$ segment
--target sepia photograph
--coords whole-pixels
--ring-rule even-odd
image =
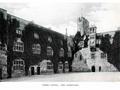
[[[91,81],[114,82],[120,82],[120,3],[104,2],[49,2],[51,1],[45,2],[33,2],[26,2],[0,2],[0,82],[85,82]],[[47,84],[42,85],[47,87]],[[77,86],[76,84],[73,86]]]

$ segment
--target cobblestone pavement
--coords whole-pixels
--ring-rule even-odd
[[[93,72],[84,73],[79,72],[75,73],[64,73],[58,74],[42,75],[27,76],[25,77],[14,78],[3,80],[1,81],[6,82],[74,82],[89,81],[111,81],[113,82],[120,81],[120,73],[118,72],[112,72],[114,73],[110,72],[99,72],[91,73]]]

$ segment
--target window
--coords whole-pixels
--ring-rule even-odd
[[[82,55],[80,55],[80,62],[82,59]]]
[[[106,54],[102,53],[101,54],[101,58],[105,58],[106,56]]]
[[[49,45],[47,48],[47,56],[53,56],[53,50]]]
[[[20,38],[19,37],[15,43],[14,41],[13,50],[13,51],[24,52],[24,45]]]
[[[95,59],[95,53],[92,53],[91,55],[91,59]]]
[[[48,41],[51,43],[52,42],[52,38],[50,37],[48,37]]]
[[[36,33],[34,33],[34,37],[35,39],[39,39],[39,35]]]
[[[63,65],[62,62],[59,62],[59,66],[58,69],[63,69]]]
[[[100,45],[101,44],[101,40],[99,39],[98,39],[95,41],[97,42],[95,43]]]
[[[16,31],[17,34],[22,35],[22,30],[18,29]]]
[[[66,61],[65,64],[65,69],[68,69],[69,68],[68,61]]]
[[[15,59],[13,62],[13,70],[24,70],[25,65],[24,64],[24,60],[20,59]]]
[[[53,65],[51,61],[47,62],[47,69],[53,69]]]
[[[32,46],[32,50],[33,54],[40,54],[41,52],[41,48],[40,44],[33,44]]]
[[[90,35],[90,39],[95,39],[95,35]]]
[[[65,49],[61,48],[59,54],[60,57],[64,57],[64,50]]]

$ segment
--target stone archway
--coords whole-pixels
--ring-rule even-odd
[[[95,66],[92,66],[91,68],[92,72],[95,72]]]

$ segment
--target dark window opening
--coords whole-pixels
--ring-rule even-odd
[[[92,66],[92,72],[95,72],[95,66]]]

